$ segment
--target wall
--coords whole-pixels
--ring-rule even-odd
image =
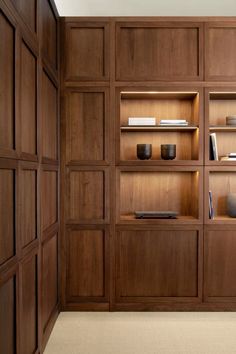
[[[191,0],[187,1],[181,0],[169,0],[163,1],[149,0],[145,1],[131,0],[122,0],[118,1],[100,0],[55,0],[60,16],[232,16],[236,14],[235,0],[227,0],[223,2],[220,0],[210,0],[206,1],[202,0],[197,1]]]
[[[53,2],[46,0],[5,0],[0,0],[0,167],[0,327],[0,354],[20,353],[24,354],[41,353],[57,315],[59,302],[58,289],[58,259],[57,255],[59,226],[58,221],[58,170],[59,166],[58,137],[59,128],[58,121],[59,114],[58,103],[58,27],[57,12]]]

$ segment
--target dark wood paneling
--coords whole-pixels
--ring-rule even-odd
[[[213,229],[215,230],[208,230],[205,234],[205,243],[204,247],[205,253],[205,297],[209,300],[216,298],[222,298],[218,301],[236,301],[236,284],[235,280],[236,268],[236,259],[235,255],[236,245],[236,230],[230,230],[224,229],[219,230]]]
[[[15,125],[15,116],[14,89],[14,67],[15,39],[15,31],[11,24],[0,10],[0,76],[0,143],[0,148],[9,149],[14,149],[15,145],[14,129]]]
[[[54,70],[57,70],[57,35],[58,37],[57,28],[57,18],[56,18],[52,7],[50,3],[50,0],[41,0],[41,17],[42,25],[41,23],[42,29],[42,42],[41,44],[43,57],[47,60]]]
[[[22,248],[26,246],[36,238],[37,238],[37,213],[36,215],[37,209],[37,171],[25,168],[21,170],[20,187],[20,214],[21,246]]]
[[[50,171],[44,170],[41,175],[42,177],[41,200],[41,217],[42,223],[41,223],[43,231],[53,224],[57,221],[57,187],[58,189],[57,182],[57,171]]]
[[[1,168],[0,171],[0,265],[14,255],[15,251],[15,171],[11,169],[5,169]]]
[[[221,23],[211,24],[207,25],[206,36],[206,80],[236,80],[236,65],[235,61],[236,51],[236,22],[232,23]]]
[[[122,231],[118,234],[117,255],[118,259],[117,276],[117,297],[123,297],[197,297],[198,295],[198,235],[197,231],[160,231],[149,231],[145,230],[141,231]]]
[[[37,13],[36,15],[37,5],[37,1],[35,0],[10,0],[13,2],[23,19],[29,27],[33,32],[36,32],[36,19]]]
[[[57,148],[57,141],[58,137],[57,135],[58,131],[57,126],[58,122],[57,121],[58,114],[57,103],[57,89],[45,71],[43,71],[42,76],[42,136],[42,153],[43,157],[54,159],[57,159],[58,155]]]
[[[58,277],[57,268],[58,263],[57,258],[57,234],[43,244],[42,253],[42,265],[41,269],[42,273],[42,318],[43,330],[45,331],[49,320],[54,311],[58,301],[58,284],[57,275]]]
[[[21,46],[21,148],[22,152],[32,154],[36,154],[36,149],[37,121],[37,110],[36,93],[37,75],[37,71],[36,58],[24,41],[22,41]]]
[[[16,304],[15,285],[15,278],[12,278],[0,286],[0,354],[15,354],[16,352],[16,313],[15,308]]]
[[[65,61],[65,75],[67,80],[101,80],[108,79],[109,71],[109,64],[108,60],[109,56],[108,48],[109,44],[109,29],[108,24],[100,22],[99,23],[93,22],[78,22],[80,21],[66,25],[66,45],[65,52],[66,56]]]
[[[68,211],[68,216],[69,220],[84,221],[102,221],[105,217],[105,201],[104,197],[105,189],[105,177],[103,171],[85,171],[73,170],[69,172],[68,188],[69,186]]]
[[[105,137],[106,107],[107,104],[105,92],[102,90],[95,89],[93,89],[81,91],[75,90],[71,91],[68,95],[67,109],[68,115],[66,120],[67,124],[66,130],[67,132],[67,161],[83,161],[85,165],[87,162],[105,160]]]
[[[21,287],[22,291],[21,308],[21,324],[20,328],[21,332],[21,338],[20,342],[21,346],[21,353],[28,354],[36,353],[35,352],[37,348],[37,256],[33,255],[23,262],[21,266]]]
[[[73,302],[73,298],[84,297],[104,297],[105,293],[105,277],[104,273],[105,269],[105,234],[103,230],[72,230],[68,232],[67,251],[67,299]]]
[[[147,24],[140,22],[135,24],[126,23],[118,24],[116,29],[117,33],[116,40],[116,79],[121,80],[153,80],[162,79],[177,80],[188,79],[197,80],[202,77],[201,62],[202,61],[201,42],[201,25],[192,23],[189,25],[184,24],[152,23]]]

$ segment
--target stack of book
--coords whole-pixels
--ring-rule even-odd
[[[226,156],[221,157],[221,161],[236,161],[236,153],[232,152],[233,153],[230,153]]]
[[[212,193],[213,192],[209,191],[209,218],[212,219],[214,218],[214,213],[213,204],[212,197]]]
[[[177,126],[187,126],[189,124],[186,120],[182,119],[170,119],[166,120],[162,119],[159,124],[159,125],[163,125],[172,126],[172,125]]]
[[[156,124],[156,118],[154,117],[129,117],[128,120],[128,125],[131,126],[155,126]]]

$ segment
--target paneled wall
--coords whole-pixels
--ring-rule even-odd
[[[59,200],[58,196],[59,168],[58,136],[59,130],[58,119],[59,115],[58,46],[58,16],[53,0],[0,0],[0,168],[0,354],[23,354],[42,353],[53,324],[57,316],[59,300],[58,283],[58,243],[59,227],[58,210]]]
[[[233,188],[233,177],[228,181],[231,168],[233,176],[234,168],[229,167],[226,174],[224,192],[219,188],[220,171],[224,171],[224,164],[209,160],[209,132],[208,128],[209,110],[215,107],[222,122],[227,110],[234,115],[236,84],[235,44],[236,40],[236,18],[163,18],[157,17],[135,18],[61,18],[61,86],[62,90],[61,141],[61,211],[62,233],[61,243],[62,289],[62,309],[94,310],[107,309],[115,310],[208,309],[235,309],[235,287],[233,281],[235,262],[232,255],[235,250],[235,221],[229,218],[224,225],[224,218],[209,221],[208,210],[208,194],[209,182],[214,190],[215,205],[225,212],[225,204],[222,195]],[[177,115],[179,119],[186,117],[196,124],[197,134],[175,132],[155,133],[129,132],[125,125],[129,115],[156,115],[159,119]],[[161,209],[163,205],[179,209],[184,216],[175,221],[164,221],[140,222],[127,212],[150,207]],[[173,161],[160,161],[156,143],[176,138],[179,156]],[[141,138],[143,143],[152,142],[156,147],[152,161],[137,161],[135,148]],[[232,145],[235,140],[234,133],[227,133]],[[222,132],[218,139],[228,139]],[[226,93],[221,97],[218,93],[222,91]],[[159,103],[155,107],[155,96]],[[211,90],[216,92],[211,98]]]

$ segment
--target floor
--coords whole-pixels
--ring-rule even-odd
[[[236,313],[213,313],[169,312],[165,313],[161,312],[111,313],[104,312],[99,313],[85,312],[68,312],[61,313],[52,333],[44,354],[163,354],[167,353],[176,354],[231,354],[236,353]]]

